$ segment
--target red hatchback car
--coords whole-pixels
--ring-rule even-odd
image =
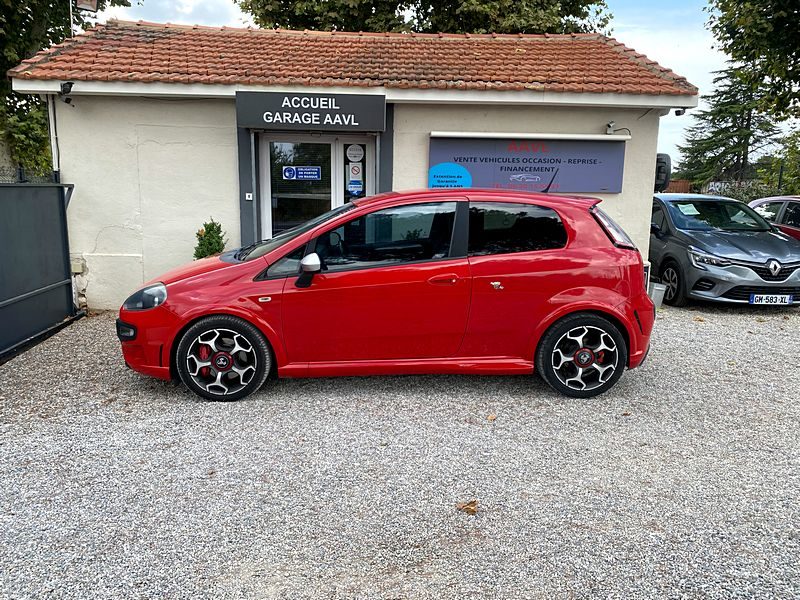
[[[170,271],[131,296],[122,306],[116,328],[126,363],[138,372],[164,379],[177,378],[203,398],[234,401],[260,389],[272,372],[279,377],[449,373],[496,374],[530,374],[535,370],[555,389],[570,396],[591,397],[614,386],[624,369],[638,366],[647,354],[655,313],[645,288],[642,258],[625,232],[598,208],[598,199],[557,197],[513,191],[458,189],[385,194],[351,202],[273,238]]]

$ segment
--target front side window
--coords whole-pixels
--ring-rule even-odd
[[[797,228],[800,228],[800,203],[796,202],[791,202],[787,207],[783,218],[783,222],[785,225]]]
[[[651,224],[656,225],[663,232],[666,228],[666,221],[663,209],[659,204],[655,203],[654,202],[651,219]]]
[[[754,207],[755,211],[766,220],[770,222],[775,222],[778,215],[783,205],[783,202],[768,202]]]
[[[390,208],[363,215],[321,235],[317,240],[315,250],[322,262],[323,270],[334,271],[443,259],[449,256],[457,202],[442,202],[440,203],[418,204]]]
[[[287,255],[281,258],[267,268],[267,278],[273,278],[283,277],[300,274],[300,263],[305,254],[306,245],[303,245]]]
[[[249,261],[257,259],[278,248],[283,245],[288,243],[326,221],[355,208],[355,204],[348,203],[331,210],[291,229],[287,229],[278,235],[270,239],[257,242],[249,246],[242,248],[234,254],[234,258],[239,261]]]
[[[669,202],[669,209],[675,226],[680,229],[706,231],[714,230],[735,231],[768,231],[771,227],[766,221],[747,205],[733,200],[722,200],[682,199]]]
[[[565,247],[567,240],[567,234],[559,215],[552,209],[535,205],[514,203],[477,202],[470,204],[469,217],[469,232],[468,255],[477,256],[555,249]]]

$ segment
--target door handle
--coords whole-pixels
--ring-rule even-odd
[[[437,275],[432,277],[427,281],[431,284],[436,285],[455,285],[460,278],[454,273],[448,273],[447,274]]]

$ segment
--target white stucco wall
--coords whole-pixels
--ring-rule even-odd
[[[608,121],[616,121],[615,129],[628,128],[631,132],[631,139],[626,142],[622,194],[590,194],[604,200],[602,208],[623,226],[633,239],[646,259],[648,252],[650,216],[652,202],[659,118],[660,111],[647,109],[581,108],[530,106],[455,106],[411,104],[397,104],[394,110],[394,149],[393,188],[397,190],[425,188],[427,184],[429,137],[431,131],[518,133],[605,134]]]
[[[71,255],[86,261],[86,299],[92,309],[117,309],[127,296],[144,282],[171,268],[192,261],[197,229],[211,217],[220,222],[227,235],[229,248],[240,244],[235,108],[233,100],[186,100],[77,96],[71,106],[56,101],[62,181],[76,184],[68,212]]]
[[[91,308],[117,309],[125,297],[144,282],[169,269],[192,260],[196,231],[210,216],[223,224],[230,248],[240,245],[235,107],[234,100],[170,99],[109,96],[75,96],[71,106],[56,101],[62,180],[77,185],[68,212],[72,256],[86,261],[86,299]],[[605,134],[606,122],[614,120],[617,128],[628,127],[633,138],[626,143],[623,193],[605,196],[604,208],[625,227],[646,257],[655,162],[659,111],[643,109],[575,108],[506,106],[396,104],[394,115],[394,147],[393,188],[397,190],[426,187],[430,131]]]

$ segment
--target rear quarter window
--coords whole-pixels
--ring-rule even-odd
[[[469,205],[469,234],[468,255],[478,256],[548,250],[563,248],[567,241],[567,233],[562,221],[557,212],[550,208],[536,205],[517,203],[474,202]]]

